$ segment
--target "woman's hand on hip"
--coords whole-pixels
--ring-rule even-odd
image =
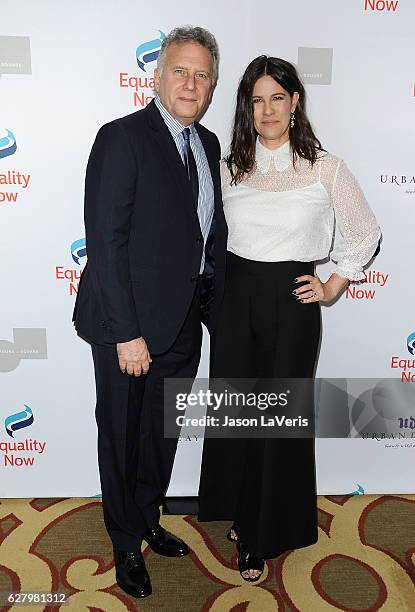
[[[325,303],[330,302],[335,299],[340,292],[348,285],[348,279],[335,273],[330,276],[330,277],[324,284],[318,276],[307,275],[299,276],[294,281],[298,283],[302,282],[305,283],[293,291],[294,296],[302,303],[311,303],[319,301]]]

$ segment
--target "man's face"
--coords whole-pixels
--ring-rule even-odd
[[[169,113],[184,125],[189,125],[203,113],[209,104],[213,90],[213,63],[209,50],[200,44],[191,42],[192,43],[171,43],[166,50],[165,61],[160,75],[159,69],[155,70],[155,89],[158,94],[163,105]]]

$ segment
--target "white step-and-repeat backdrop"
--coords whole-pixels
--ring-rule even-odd
[[[95,394],[90,347],[75,335],[70,319],[79,280],[86,258],[83,223],[83,183],[86,163],[96,132],[103,123],[140,109],[152,99],[153,72],[162,36],[175,26],[189,23],[203,26],[215,33],[221,48],[220,78],[211,106],[204,119],[205,125],[217,133],[226,151],[238,80],[250,60],[263,53],[282,57],[299,65],[309,96],[309,112],[316,131],[326,149],[344,158],[360,182],[384,232],[383,248],[362,284],[352,285],[334,306],[322,309],[324,329],[318,373],[323,377],[398,379],[409,404],[414,407],[411,381],[415,380],[413,251],[415,206],[415,99],[414,0],[261,0],[243,0],[146,3],[134,1],[70,2],[15,0],[1,4],[0,49],[0,249],[1,308],[0,327],[0,445],[1,497],[64,496],[94,496],[100,492],[96,455]],[[403,492],[414,492],[415,419],[402,420],[398,438],[377,426],[365,438],[317,440],[318,489],[321,494]],[[169,495],[196,495],[203,440],[182,439],[179,444]],[[208,342],[206,337],[199,375],[207,375]],[[332,266],[328,263],[318,269],[324,280]],[[334,412],[339,394],[332,393]]]

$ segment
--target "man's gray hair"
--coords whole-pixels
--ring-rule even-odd
[[[217,42],[214,36],[207,30],[203,28],[188,25],[178,27],[172,30],[163,41],[161,47],[157,62],[157,67],[161,73],[164,64],[167,48],[173,43],[196,43],[208,49],[212,58],[213,70],[212,80],[214,85],[216,85],[219,69],[219,51]]]

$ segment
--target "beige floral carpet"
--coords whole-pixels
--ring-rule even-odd
[[[244,582],[236,569],[235,547],[224,536],[230,524],[220,522],[199,524],[192,516],[162,516],[162,525],[190,543],[191,554],[181,559],[162,558],[153,553],[148,547],[143,550],[152,579],[153,595],[145,600],[136,600],[126,595],[116,586],[112,555],[112,548],[103,525],[101,504],[99,499],[9,499],[0,501],[0,592],[57,592],[66,594],[69,603],[62,606],[3,606],[2,610],[118,612],[135,610],[180,612],[207,611],[257,612],[278,611],[322,612],[336,610],[398,612],[415,611],[415,495],[385,495],[373,496],[357,495],[346,497],[318,497],[320,531],[318,543],[303,549],[289,552],[267,563],[263,578],[252,586]]]

